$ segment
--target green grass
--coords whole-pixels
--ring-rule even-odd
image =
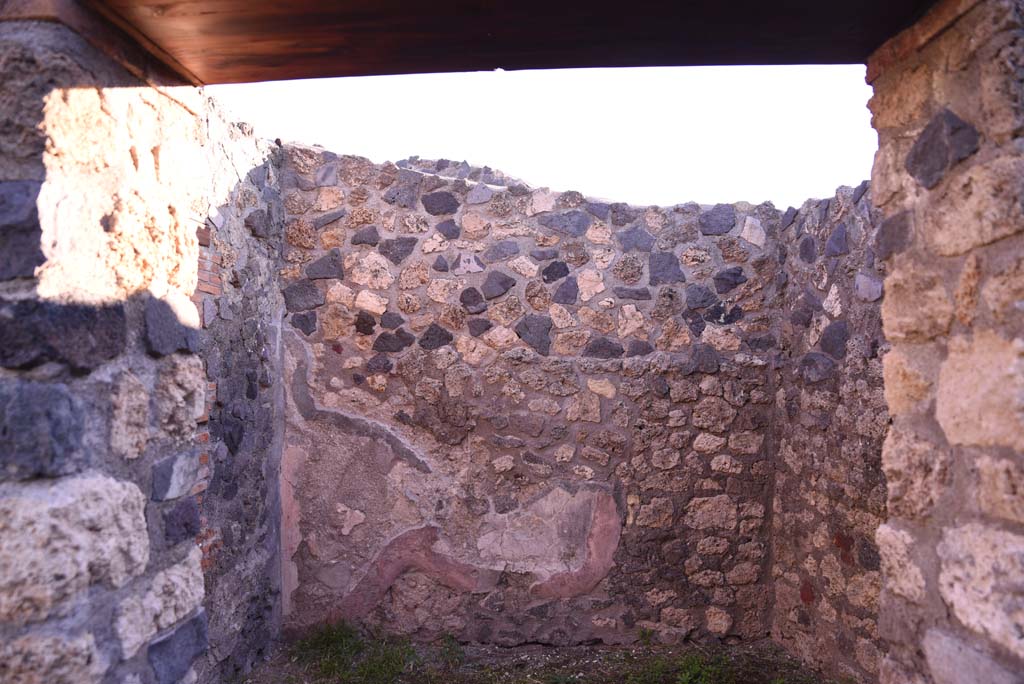
[[[297,684],[825,684],[822,680],[776,650],[704,648],[698,645],[672,647],[648,646],[588,651],[582,656],[552,649],[533,659],[470,656],[456,638],[447,634],[430,644],[421,644],[415,647],[406,639],[366,633],[348,625],[323,626],[292,646],[287,653],[288,674],[254,680],[254,684],[293,682]],[[300,676],[292,678],[297,668]]]
[[[295,644],[294,651],[297,659],[313,666],[321,680],[333,684],[397,684],[402,676],[419,659],[407,639],[384,637],[365,638],[358,630],[345,624],[340,624],[323,627]]]

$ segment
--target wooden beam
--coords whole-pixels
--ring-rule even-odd
[[[100,13],[74,0],[0,0],[0,21],[44,21],[61,23],[80,35],[96,48],[118,63],[136,78],[156,87],[163,87],[179,85],[202,85],[197,77],[170,55],[154,44],[147,45]]]

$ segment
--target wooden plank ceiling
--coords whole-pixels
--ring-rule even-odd
[[[484,70],[619,66],[833,63],[862,63],[872,51],[923,13],[932,0],[638,0],[614,2],[564,0],[85,0],[194,82],[209,84],[320,77]]]

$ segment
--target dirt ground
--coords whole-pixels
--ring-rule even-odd
[[[642,645],[627,647],[595,646],[562,647],[530,646],[511,648],[465,644],[447,638],[428,645],[410,643],[404,640],[365,636],[345,626],[326,629],[302,641],[280,647],[275,655],[265,664],[240,681],[248,684],[841,684],[806,669],[769,641],[727,647],[690,645],[676,646]]]

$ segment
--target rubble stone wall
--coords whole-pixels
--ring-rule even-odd
[[[874,539],[877,526],[885,519],[886,483],[880,467],[881,446],[889,420],[882,388],[882,357],[888,348],[882,335],[879,308],[883,299],[882,272],[872,248],[877,224],[866,182],[855,190],[841,189],[833,199],[808,203],[786,231],[788,238],[780,276],[785,280],[777,306],[784,359],[779,368],[781,379],[776,398],[775,429],[777,436],[772,541],[775,590],[772,636],[805,661],[833,674],[871,682],[877,675],[880,647],[876,621],[879,587],[879,557]]]
[[[979,2],[942,2],[913,28],[890,41],[868,63],[875,94],[870,104],[880,141],[873,172],[873,199],[884,215],[874,249],[886,268],[883,329],[893,348],[884,358],[885,397],[894,420],[881,453],[888,484],[888,520],[877,532],[883,583],[878,627],[889,648],[879,678],[886,683],[1019,682],[1024,671],[1024,311],[1024,160],[1020,152],[1024,125],[1024,2],[1009,0]]]
[[[275,254],[272,220],[259,236],[246,225],[254,211],[275,211],[271,149],[244,127],[226,123],[213,105],[192,88],[159,87],[140,81],[61,24],[0,21],[0,388],[0,681],[22,683],[219,681],[251,662],[277,630],[277,486],[275,444],[281,421],[272,386],[279,364]]]
[[[295,628],[342,617],[425,638],[448,632],[460,638],[503,643],[630,642],[649,629],[665,640],[712,635],[724,639],[765,637],[773,623],[777,638],[816,664],[866,680],[877,668],[878,557],[873,539],[886,499],[879,454],[888,417],[881,392],[880,278],[867,245],[875,233],[867,184],[783,213],[767,205],[633,207],[529,187],[496,172],[443,161],[384,165],[291,145],[282,174],[286,215],[283,292],[288,311],[284,542],[286,619]]]
[[[924,684],[1019,683],[1023,664],[1024,449],[1024,167],[1019,150],[1024,121],[1024,4],[1019,0],[946,0],[870,59],[873,123],[880,136],[872,182],[782,213],[770,205],[635,207],[535,189],[492,170],[440,161],[380,165],[303,146],[273,147],[222,117],[195,89],[165,86],[140,69],[127,72],[62,25],[0,21],[0,680],[7,682],[217,682],[249,669],[284,624],[297,630],[324,620],[351,619],[422,638],[443,634],[501,644],[717,638],[729,642],[769,635],[806,661],[853,680]]]

